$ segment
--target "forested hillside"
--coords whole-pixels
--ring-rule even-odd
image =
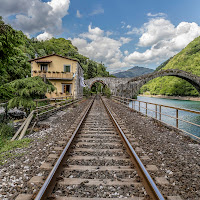
[[[163,95],[176,96],[199,96],[199,94],[195,88],[190,84],[188,82],[176,77],[161,77],[153,80],[148,83],[141,88],[140,93],[150,92],[150,94],[155,95],[159,95],[159,94]],[[166,61],[157,68],[156,70],[174,69],[180,69],[194,74],[200,76],[200,37],[198,37],[189,44],[180,52],[172,58]]]
[[[14,30],[11,26],[4,23],[0,16],[0,85],[13,81],[13,80],[23,78],[30,75],[30,65],[28,62],[29,59],[35,58],[35,56],[43,56],[54,53],[64,56],[74,58],[79,60],[81,64],[84,69],[84,75],[85,79],[90,78],[97,76],[109,76],[109,72],[106,71],[106,67],[101,63],[98,63],[78,53],[78,49],[72,45],[71,41],[63,38],[53,38],[49,40],[43,41],[39,41],[34,38],[30,39],[25,36],[21,31]]]

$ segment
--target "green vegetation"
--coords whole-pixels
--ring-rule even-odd
[[[35,104],[34,99],[37,99],[44,98],[47,91],[51,92],[55,90],[55,88],[47,79],[47,84],[45,83],[44,82],[41,77],[30,77],[28,78],[20,79],[13,81],[7,85],[11,86],[14,90],[14,97],[9,100],[8,104],[8,108],[21,107],[22,107],[27,110],[32,110],[35,108]]]
[[[14,128],[12,123],[11,122],[9,123],[0,123],[0,149],[5,145],[6,141],[14,135]]]
[[[86,87],[84,87],[83,90],[83,95],[87,97],[87,99],[90,95],[91,97],[91,92],[90,88]]]
[[[105,88],[103,90],[103,95],[107,96],[106,97],[110,98],[111,94],[111,91],[109,87],[105,86]]]
[[[11,151],[17,148],[23,148],[28,147],[28,146],[31,141],[31,139],[27,138],[23,138],[25,139],[19,140],[11,141],[7,139],[8,140],[4,140],[3,146],[0,147],[0,165],[3,165],[6,161],[9,158],[13,158],[18,157],[24,155],[22,154],[11,152]],[[1,140],[0,138],[0,143],[2,143]]]
[[[140,93],[144,93],[148,91],[153,95],[157,95],[162,94],[160,95],[177,96],[200,96],[196,89],[189,83],[186,81],[176,77],[160,77],[151,81],[145,85],[141,88]],[[191,73],[200,76],[200,36],[193,41],[179,53],[162,64],[156,69],[157,71],[163,69],[161,70],[170,69],[180,69]]]
[[[103,95],[108,97],[108,99],[111,95],[111,92],[109,87],[106,86],[108,85],[103,85],[102,83],[98,82],[97,82],[93,84],[91,89],[91,93],[95,94],[98,93],[102,93]]]
[[[10,140],[11,138],[14,134],[14,127],[12,122],[7,122],[9,123],[0,123],[0,165],[2,165],[5,161],[6,159],[15,157],[20,155],[15,153],[11,153],[10,151],[16,148],[20,148],[27,147],[28,145],[31,141],[31,139],[26,138],[21,140],[11,141]]]

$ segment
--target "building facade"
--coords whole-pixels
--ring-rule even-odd
[[[58,55],[55,54],[49,55],[42,57],[36,58],[28,61],[31,63],[31,75],[32,77],[37,76],[44,77],[42,78],[47,79],[55,86],[56,90],[55,91],[50,93],[47,91],[46,95],[48,99],[49,98],[72,96],[75,98],[79,97],[83,95],[83,70],[80,64],[77,60]]]

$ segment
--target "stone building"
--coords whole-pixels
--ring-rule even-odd
[[[47,98],[52,98],[59,97],[70,96],[70,95],[76,98],[83,95],[83,69],[78,61],[74,59],[55,54],[51,54],[43,57],[39,57],[28,61],[31,63],[31,75],[32,77],[37,76],[43,77],[44,79],[48,79],[56,88],[55,92],[48,93],[48,90],[46,94]]]

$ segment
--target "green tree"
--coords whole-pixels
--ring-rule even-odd
[[[20,79],[13,81],[7,85],[12,87],[15,91],[14,97],[10,99],[8,103],[8,107],[11,108],[18,107],[18,108],[22,107],[27,111],[32,110],[35,108],[35,104],[34,99],[46,98],[45,97],[45,93],[47,92],[51,92],[55,90],[55,88],[47,79],[47,84],[45,83],[44,82],[41,77],[30,77],[28,78]]]

